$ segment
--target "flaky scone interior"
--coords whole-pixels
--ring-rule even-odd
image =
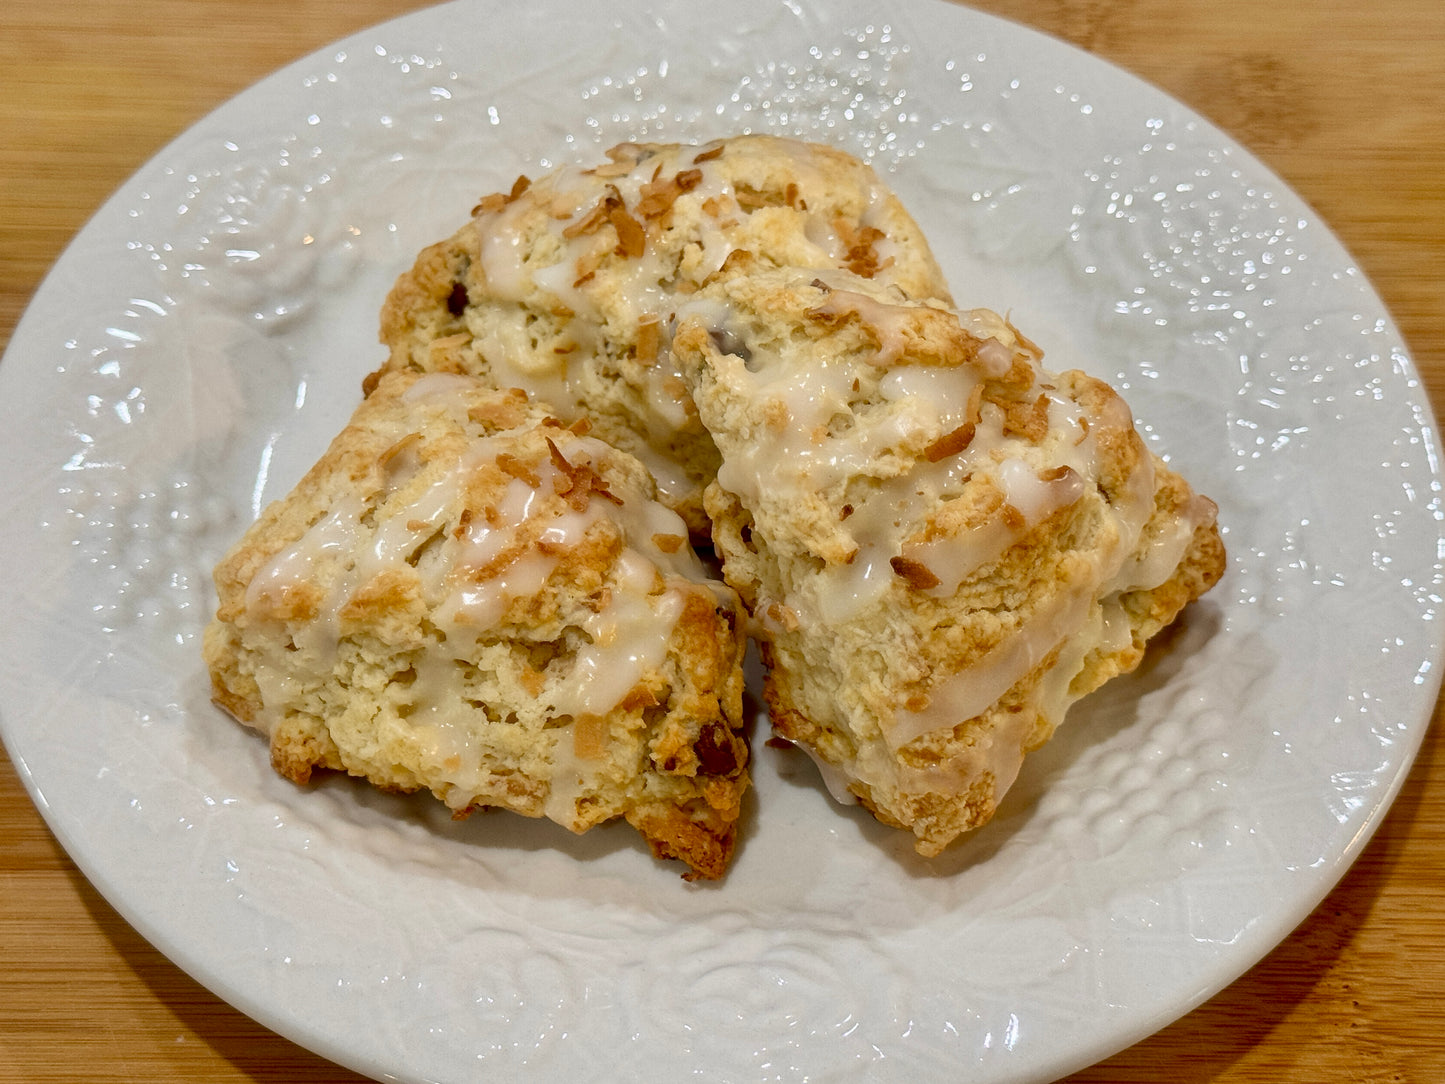
[[[917,224],[868,165],[835,148],[772,136],[751,134],[700,145],[623,144],[608,151],[609,162],[593,168],[566,167],[483,199],[457,234],[426,249],[394,286],[382,311],[381,338],[391,353],[384,370],[471,372],[498,387],[521,386],[553,405],[565,422],[588,415],[598,435],[642,459],[657,479],[660,498],[706,536],[700,495],[717,468],[717,452],[698,418],[668,346],[673,309],[740,250],[766,265],[846,269],[915,297],[948,297],[946,283]]]
[[[397,373],[386,375],[324,455],[287,497],[271,505],[215,569],[219,607],[203,643],[217,701],[236,718],[268,734],[275,770],[301,784],[318,768],[349,772],[390,791],[430,790],[459,816],[484,806],[548,818],[578,833],[620,816],[638,829],[658,856],[682,859],[692,876],[721,876],[734,849],[748,756],[742,722],[742,619],[735,594],[708,574],[689,544],[685,522],[657,501],[653,482],[639,461],[586,433],[585,423],[564,427],[520,391],[496,391],[469,376]]]
[[[1126,404],[1107,384],[1079,372],[1049,373],[1037,348],[995,313],[914,300],[845,271],[773,270],[738,259],[680,311],[673,351],[722,460],[705,500],[726,577],[750,608],[767,670],[765,693],[775,732],[811,753],[839,800],[862,802],[880,821],[912,831],[918,852],[935,856],[961,833],[989,821],[1028,753],[1046,741],[1076,699],[1141,662],[1146,641],[1219,578],[1225,561],[1213,507],[1145,447]]]

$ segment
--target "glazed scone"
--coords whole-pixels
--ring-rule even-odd
[[[919,853],[934,856],[961,833],[989,821],[1027,753],[1049,739],[1071,702],[1140,662],[1146,641],[1221,576],[1224,558],[1213,507],[1145,448],[1125,403],[1109,386],[1080,372],[1048,373],[1037,348],[992,311],[955,312],[941,303],[903,302],[858,275],[752,267],[710,283],[680,313],[673,349],[723,460],[706,501],[725,575],[752,611],[767,672],[765,694],[775,732],[812,753],[836,797],[860,802],[885,823],[911,830]]]
[[[518,386],[551,403],[565,421],[589,415],[599,436],[640,457],[657,478],[660,497],[705,536],[701,491],[717,469],[717,454],[669,357],[672,310],[719,269],[733,252],[746,251],[761,265],[848,269],[910,297],[948,298],[946,285],[919,227],[869,166],[832,147],[755,134],[699,145],[623,144],[608,151],[609,163],[592,169],[565,167],[530,183],[522,177],[510,193],[486,197],[456,235],[421,252],[413,268],[398,279],[383,308],[380,337],[391,353],[384,369],[473,373],[500,387]]]
[[[640,462],[574,427],[564,428],[519,390],[499,391],[459,374],[388,374],[315,466],[285,499],[272,504],[215,569],[219,608],[203,642],[216,701],[238,719],[269,734],[273,767],[301,784],[318,768],[343,770],[392,791],[430,790],[459,816],[483,806],[550,818],[575,832],[624,816],[661,857],[680,858],[695,876],[721,876],[733,851],[748,756],[742,726],[742,618],[734,593],[710,577],[692,549],[682,519],[655,500],[654,486]]]

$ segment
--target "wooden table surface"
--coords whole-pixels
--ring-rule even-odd
[[[1439,0],[1282,0],[983,0],[974,5],[1061,36],[1150,80],[1227,129],[1291,184],[1333,226],[1384,297],[1422,372],[1438,414],[1445,404],[1445,5]],[[204,112],[278,67],[339,37],[423,5],[413,0],[50,0],[24,1],[0,9],[0,345],[6,342],[28,299],[69,238],[124,179]],[[1445,759],[1434,727],[1395,807],[1362,857],[1311,917],[1269,956],[1212,1001],[1138,1045],[1069,1079],[1075,1082],[1445,1082]],[[253,1023],[192,981],[132,931],[77,871],[44,827],[7,759],[0,757],[0,1081],[329,1082],[361,1080]]]

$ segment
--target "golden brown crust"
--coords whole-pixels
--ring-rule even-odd
[[[723,877],[737,843],[736,809],[724,814],[708,805],[700,817],[693,817],[671,805],[658,804],[629,809],[625,818],[647,841],[654,856],[660,859],[680,859],[689,865],[688,880],[701,879],[713,880]]]
[[[858,278],[741,265],[700,292],[696,308],[684,311],[673,343],[723,463],[705,498],[725,574],[749,607],[762,637],[766,701],[776,735],[807,748],[833,780],[883,822],[912,831],[920,854],[937,855],[954,837],[990,819],[1026,753],[1047,741],[1073,699],[1139,663],[1146,641],[1219,578],[1224,563],[1213,506],[1147,451],[1122,400],[1107,384],[1082,374],[1044,371],[1037,347],[991,312],[956,313],[939,304],[903,303]]]
[[[549,420],[547,409],[465,377],[389,373],[324,455],[286,499],[271,506],[217,567],[218,614],[204,641],[218,705],[269,735],[274,769],[301,784],[317,770],[344,770],[391,791],[430,790],[459,815],[487,805],[554,819],[577,832],[620,816],[635,822],[656,852],[688,862],[697,876],[720,876],[737,837],[733,825],[747,780],[748,750],[742,735],[742,636],[730,591],[708,583],[677,516],[657,503],[648,473],[631,457]]]

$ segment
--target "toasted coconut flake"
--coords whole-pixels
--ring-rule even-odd
[[[653,154],[643,145],[635,142],[624,141],[607,149],[604,153],[613,162],[625,162],[635,166]]]
[[[473,517],[473,513],[471,507],[464,507],[461,511],[458,517],[457,524],[452,532],[453,537],[459,539],[465,536],[468,527]]]
[[[735,248],[727,254],[717,274],[722,275],[748,271],[756,262],[755,254],[749,249],[743,248]]]
[[[610,734],[605,720],[596,714],[581,713],[575,719],[572,727],[574,756],[583,760],[601,760],[605,758],[610,740]]]
[[[505,397],[500,397],[489,402],[472,406],[468,409],[467,414],[469,419],[480,424],[490,425],[500,429],[512,428],[522,422],[528,398],[526,391],[519,388],[508,388]]]
[[[421,443],[421,435],[415,431],[407,434],[391,445],[378,456],[378,465],[385,468],[398,456],[409,449]]]
[[[535,472],[530,465],[510,453],[502,452],[496,458],[497,467],[504,473],[525,483],[532,488],[538,488],[541,483],[540,478]]]
[[[982,419],[981,411],[984,391],[984,387],[982,383],[974,385],[971,391],[965,413],[966,420],[976,426]]]
[[[974,438],[976,430],[976,423],[967,422],[929,444],[924,450],[924,456],[932,464],[961,452],[967,448]]]
[[[795,610],[777,601],[773,601],[768,603],[764,610],[765,616],[779,626],[790,632],[794,632],[801,627],[801,621]]]
[[[565,500],[576,511],[584,511],[593,492],[619,506],[623,504],[622,499],[608,490],[604,480],[586,463],[574,464],[567,460],[550,436],[546,438],[551,461],[559,473],[553,480],[554,491]]]
[[[558,493],[564,495],[569,492],[575,482],[575,468],[565,457],[551,437],[545,437],[552,465],[561,473],[562,477],[554,481],[554,487]],[[555,424],[552,419],[546,419],[543,424]],[[567,485],[563,489],[564,480]]]
[[[657,359],[659,353],[661,338],[661,324],[656,314],[648,314],[639,320],[637,331],[637,338],[635,351],[637,360],[645,365],[652,365]]]
[[[562,232],[564,239],[570,240],[580,236],[593,234],[604,224],[608,221],[608,197],[603,197],[586,215],[565,227]]]
[[[604,479],[589,470],[588,475],[588,485],[589,491],[618,506],[622,506],[624,502],[622,498],[608,490]]]
[[[851,220],[840,216],[833,221],[834,228],[846,247],[845,265],[848,270],[865,278],[872,278],[883,266],[874,247],[876,242],[885,238],[886,234],[875,227],[867,226],[856,228]]]
[[[606,179],[628,175],[635,166],[635,163],[628,161],[615,161],[583,171],[585,173]]]
[[[1005,325],[1016,338],[1019,349],[1031,355],[1034,361],[1042,360],[1044,354],[1044,350],[1018,330],[1012,323],[1010,317],[1006,314]]]
[[[474,218],[481,214],[492,214],[500,211],[509,203],[506,195],[499,193],[494,193],[482,197],[472,209],[471,214]]]
[[[1011,400],[1003,404],[1005,416],[1003,422],[1003,431],[1006,436],[1019,436],[1032,443],[1039,443],[1048,433],[1048,411],[1049,401],[1046,394],[1041,394],[1031,403],[1026,403],[1015,400]]]
[[[916,590],[927,590],[938,586],[941,581],[927,566],[922,563],[903,556],[896,556],[890,559],[890,564],[896,574],[905,580],[910,588]]]
[[[600,266],[604,256],[604,252],[594,248],[580,255],[576,261],[577,277],[574,282],[574,288],[591,280]]]
[[[642,225],[620,204],[609,209],[608,216],[618,235],[618,245],[615,252],[622,257],[633,259],[641,257],[645,250],[645,231]]]
[[[530,179],[525,175],[519,175],[515,181],[509,193],[495,193],[484,196],[473,208],[471,212],[473,217],[483,213],[496,213],[519,198],[531,185]]]
[[[639,191],[639,199],[636,212],[645,219],[658,218],[668,211],[680,192],[671,181],[654,181],[643,185]]]
[[[693,159],[694,166],[720,157],[724,151],[724,144],[718,144],[697,154]]]
[[[536,540],[534,544],[537,551],[547,556],[554,557],[564,555],[570,548],[569,543],[556,538],[549,537],[545,534]]]
[[[669,179],[660,179],[657,172],[651,181],[640,188],[640,196],[636,210],[643,219],[656,219],[665,216],[671,209],[679,195],[697,186],[702,180],[701,170],[693,169],[679,172]]]
[[[583,170],[583,174],[606,178],[623,176],[633,171],[648,155],[642,146],[636,143],[624,142],[609,148],[604,152],[609,159],[607,164]]]
[[[618,705],[618,710],[625,712],[634,712],[653,707],[659,706],[661,702],[653,691],[643,684],[638,684],[625,695]]]

